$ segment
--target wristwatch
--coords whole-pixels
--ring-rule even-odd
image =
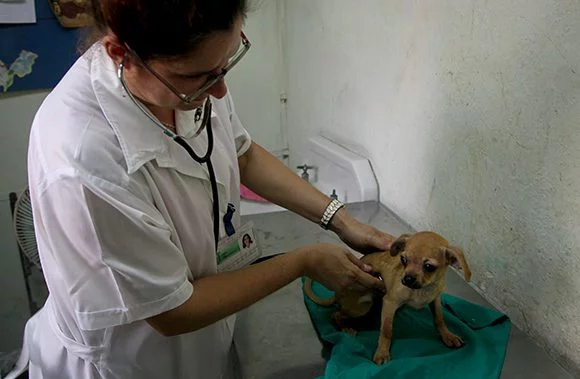
[[[320,221],[320,225],[323,229],[327,230],[329,227],[330,222],[338,210],[345,206],[345,204],[340,201],[336,199],[332,199],[331,201],[324,212],[322,217]]]

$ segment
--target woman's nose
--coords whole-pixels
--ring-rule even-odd
[[[222,78],[215,84],[210,88],[207,90],[207,94],[219,99],[225,96],[227,92],[227,87],[223,78]]]

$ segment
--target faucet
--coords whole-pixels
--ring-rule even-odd
[[[297,166],[298,169],[302,170],[301,176],[303,180],[309,181],[309,176],[310,176],[308,172],[309,169],[313,169],[316,167],[314,166],[310,166],[306,164],[301,165]]]
[[[330,197],[331,199],[335,199],[338,200],[338,194],[337,196],[336,191],[337,190],[333,189],[331,194]]]

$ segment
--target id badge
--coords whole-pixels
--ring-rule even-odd
[[[218,272],[223,272],[238,269],[247,266],[254,261],[260,258],[260,251],[254,234],[252,222],[248,222],[238,229],[233,235],[223,238],[218,242],[217,253],[217,258]]]

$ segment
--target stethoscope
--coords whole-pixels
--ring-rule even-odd
[[[219,200],[217,184],[215,173],[211,159],[211,155],[214,147],[213,132],[211,122],[212,104],[209,98],[205,101],[203,108],[197,108],[194,118],[195,122],[201,120],[201,124],[194,136],[199,135],[205,127],[207,135],[207,150],[203,156],[199,156],[183,138],[172,131],[159,121],[133,95],[129,90],[123,78],[123,72],[125,59],[119,64],[117,75],[126,93],[133,103],[158,127],[162,130],[164,134],[171,138],[178,144],[184,148],[193,160],[200,164],[206,164],[208,170],[211,186],[212,197],[213,229],[215,246],[217,250],[219,238]]]

